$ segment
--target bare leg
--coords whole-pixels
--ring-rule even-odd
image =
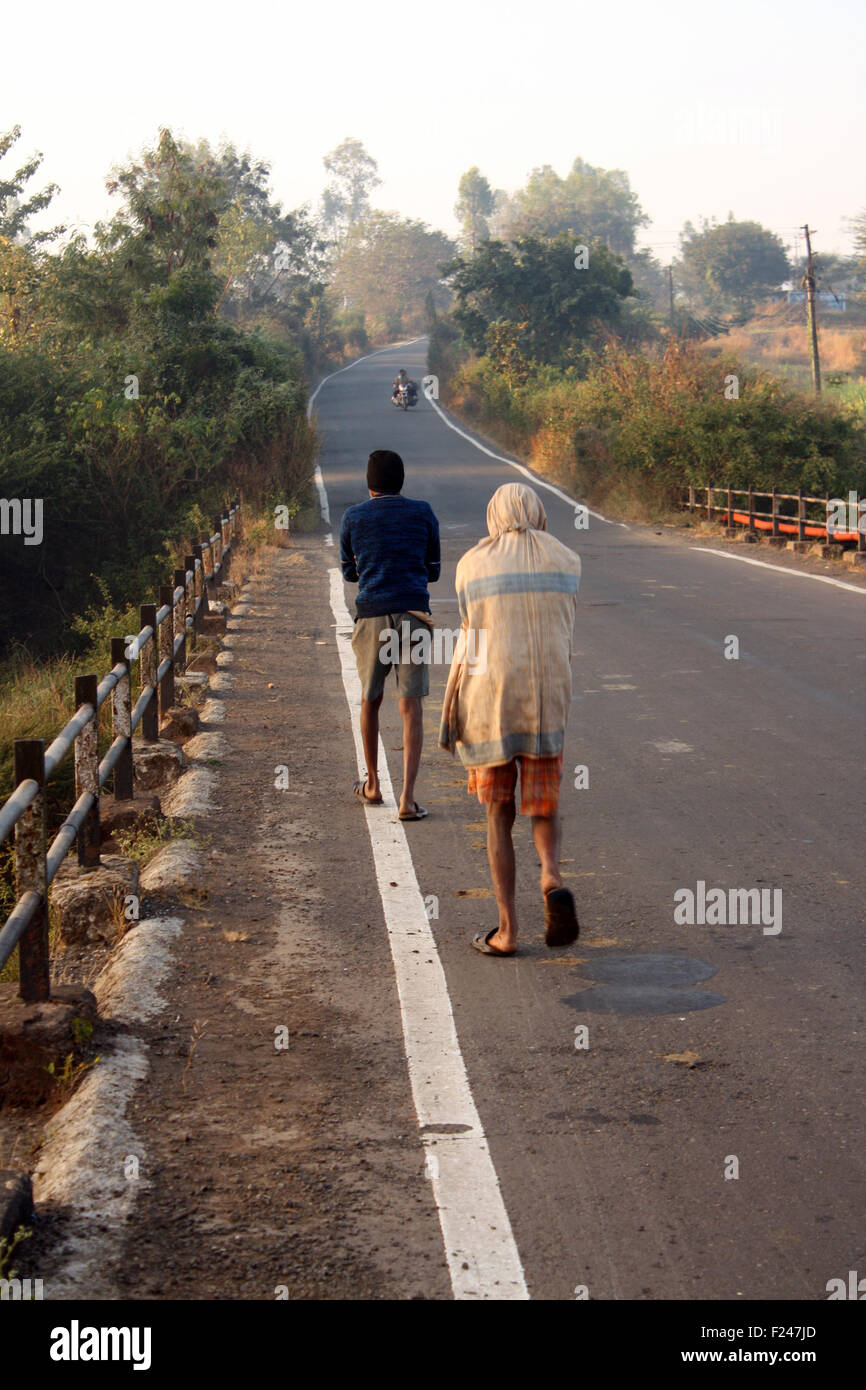
[[[490,944],[502,951],[513,951],[517,944],[517,921],[515,897],[516,869],[512,832],[516,811],[514,799],[507,802],[491,802],[486,804],[487,816],[487,847],[489,864],[499,913],[499,925],[497,930],[490,938]]]
[[[381,796],[378,774],[379,713],[382,700],[382,695],[375,700],[362,699],[360,718],[360,725],[367,770],[367,780],[364,794],[367,799],[371,800]]]
[[[423,744],[423,730],[422,699],[418,697],[401,697],[398,702],[403,722],[403,787],[398,808],[400,814],[410,814],[414,811],[415,799],[415,785],[418,772]]]
[[[558,814],[551,817],[532,816],[532,830],[534,842],[541,862],[541,889],[543,894],[562,887],[562,878],[559,866],[561,823]]]

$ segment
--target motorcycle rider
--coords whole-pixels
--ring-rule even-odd
[[[409,389],[410,399],[418,394],[416,384],[413,380],[409,378],[405,370],[401,368],[393,383],[392,396],[392,400],[397,400],[400,387],[404,385]]]

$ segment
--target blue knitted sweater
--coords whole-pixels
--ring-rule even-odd
[[[415,609],[429,612],[428,583],[438,581],[440,574],[440,547],[438,522],[428,502],[385,493],[348,508],[343,517],[340,536],[341,569],[345,580],[360,584],[355,605],[358,618]]]

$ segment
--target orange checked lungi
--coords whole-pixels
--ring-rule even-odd
[[[520,766],[521,814],[529,816],[551,817],[556,814],[563,766],[563,754],[554,756],[533,758],[519,755],[506,764],[468,768],[468,789],[469,794],[476,793],[480,803],[507,802],[514,799],[517,782],[518,762]]]

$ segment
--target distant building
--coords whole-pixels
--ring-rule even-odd
[[[816,303],[822,307],[832,311],[845,312],[847,307],[847,296],[845,292],[841,292],[838,296],[829,291],[816,291],[815,297]],[[806,292],[802,290],[788,290],[787,295],[787,303],[806,303]]]

